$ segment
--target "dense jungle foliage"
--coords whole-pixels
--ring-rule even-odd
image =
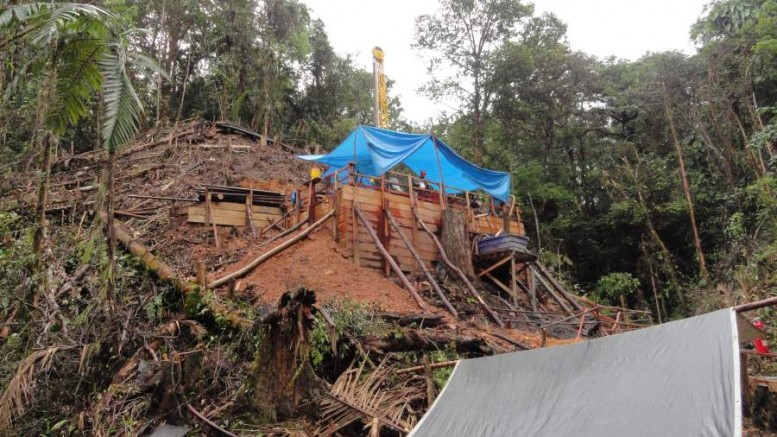
[[[531,5],[514,0],[441,0],[438,13],[417,17],[415,49],[435,68],[423,90],[431,99],[457,97],[461,108],[430,126],[414,126],[403,118],[400,101],[391,101],[392,129],[434,131],[466,156],[490,168],[512,171],[515,191],[534,249],[572,284],[604,300],[652,310],[657,318],[676,317],[767,295],[777,281],[777,179],[774,174],[777,134],[777,2],[773,0],[729,0],[713,2],[689,31],[699,50],[692,57],[678,52],[648,53],[638,60],[600,59],[570,49],[564,23],[551,14],[536,15]],[[228,120],[291,143],[335,146],[355,125],[371,121],[371,73],[331,47],[324,24],[299,0],[234,0],[219,2],[188,0],[102,0],[88,4],[6,2],[0,16],[0,90],[0,156],[4,175],[22,168],[41,168],[43,188],[51,153],[76,153],[102,147],[111,153],[131,139],[138,129],[199,117]],[[29,226],[7,213],[1,213],[0,270],[11,271],[20,265],[32,266],[45,245],[33,219]],[[40,275],[8,274],[0,278],[3,287],[46,281]],[[4,298],[0,311],[12,305]]]

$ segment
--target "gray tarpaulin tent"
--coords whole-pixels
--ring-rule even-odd
[[[409,436],[418,437],[465,436],[574,436],[578,437],[627,436],[740,436],[742,427],[740,380],[739,342],[753,338],[757,332],[730,308],[700,316],[627,333],[569,345],[460,361],[437,400]]]

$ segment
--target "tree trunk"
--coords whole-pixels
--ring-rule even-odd
[[[106,199],[105,203],[106,217],[105,229],[107,242],[107,247],[106,284],[105,304],[107,309],[112,310],[115,298],[116,247],[116,239],[114,221],[114,178],[115,156],[115,150],[110,150],[108,156],[106,186]]]
[[[323,389],[312,368],[308,359],[310,335],[315,319],[311,311],[315,296],[311,290],[300,289],[293,294],[288,292],[282,300],[277,312],[272,313],[263,320],[263,331],[259,340],[253,368],[253,389],[252,406],[267,422],[276,422],[286,420],[294,416],[304,399],[318,397],[312,393],[321,393]]]
[[[34,271],[39,278],[38,287],[29,287],[25,301],[28,310],[36,305],[38,295],[48,289],[49,284],[48,280],[46,256],[47,220],[46,216],[47,204],[47,199],[51,162],[51,150],[54,145],[55,141],[52,133],[45,133],[43,137],[43,151],[37,197],[36,213],[35,216],[37,222],[33,238],[33,246],[35,257]]]
[[[483,150],[484,136],[483,115],[481,109],[481,102],[482,98],[481,93],[481,87],[479,73],[475,73],[474,82],[473,111],[473,162],[478,165],[482,165],[483,161]]]
[[[694,239],[694,243],[696,250],[701,274],[705,282],[709,285],[709,275],[707,270],[705,256],[702,248],[698,229],[696,221],[694,205],[687,175],[682,147],[679,141],[673,119],[671,109],[669,105],[668,96],[665,83],[662,78],[663,101],[670,129],[670,133],[675,147],[678,158],[680,175],[682,185],[689,211],[689,215]]]
[[[445,209],[442,215],[442,232],[441,239],[445,252],[454,265],[458,266],[469,278],[474,278],[475,276],[470,247],[470,241],[467,229],[467,221],[465,212],[452,209]]]

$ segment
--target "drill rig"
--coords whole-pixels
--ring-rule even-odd
[[[384,53],[382,49],[376,46],[372,49],[373,59],[374,91],[374,123],[376,127],[384,128],[389,126],[389,116],[387,92],[386,78],[384,72]]]

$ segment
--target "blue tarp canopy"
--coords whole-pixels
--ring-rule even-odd
[[[356,173],[378,177],[398,165],[403,163],[418,175],[423,169],[429,181],[441,183],[448,187],[471,191],[480,189],[488,193],[498,200],[507,201],[511,190],[510,174],[484,169],[473,164],[458,155],[446,144],[431,134],[412,134],[359,125],[343,142],[327,155],[304,155],[299,158],[328,165],[335,169],[343,168],[351,162],[356,162]]]

